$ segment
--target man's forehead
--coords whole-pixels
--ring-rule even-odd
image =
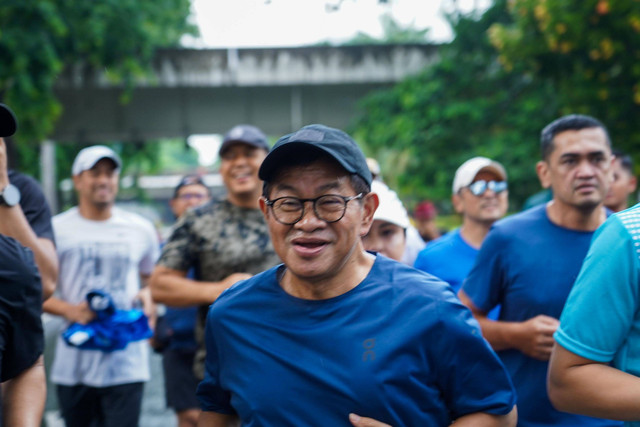
[[[190,184],[187,184],[180,187],[177,191],[180,195],[187,192],[200,191],[204,192],[208,191],[207,187],[202,184],[198,183],[194,183]]]
[[[481,180],[485,180],[489,178],[497,180],[502,180],[503,178],[495,171],[491,169],[481,169],[475,176],[472,182],[475,182]]]
[[[575,149],[576,146],[580,146],[601,147],[602,150],[611,151],[610,145],[605,132],[602,128],[596,127],[591,128],[585,128],[577,130],[566,130],[557,134],[553,141],[553,151],[565,151]]]
[[[293,179],[287,179],[285,175],[282,180],[274,180],[273,187],[277,190],[298,190],[303,188],[305,189],[318,191],[341,188],[349,184],[348,176],[333,177],[327,177],[327,179],[318,180],[311,183]]]
[[[263,151],[266,153],[265,149],[251,144],[244,141],[239,140],[237,141],[231,141],[228,146],[225,150],[225,152],[230,151],[240,151],[244,152]]]
[[[279,173],[275,175],[272,183],[275,190],[279,191],[292,190],[297,191],[306,190],[318,192],[343,188],[350,185],[350,174],[345,170],[338,166],[324,165],[315,162],[311,164],[287,167],[282,169]]]
[[[107,158],[106,157],[97,161],[89,170],[95,170],[105,168],[113,169],[117,169],[118,165],[116,163],[113,159]]]
[[[280,181],[286,177],[288,178],[294,176],[303,177],[309,175],[316,175],[320,174],[327,177],[349,177],[351,174],[336,161],[328,157],[322,156],[319,158],[304,164],[285,166],[275,173],[273,181],[276,182]]]

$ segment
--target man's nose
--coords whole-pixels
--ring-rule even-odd
[[[578,167],[577,174],[580,177],[590,177],[594,175],[595,175],[595,167],[591,162],[587,160],[584,160],[579,163]]]
[[[314,227],[318,226],[318,224],[324,224],[325,222],[317,216],[313,208],[313,201],[305,201],[303,204],[303,213],[301,218],[296,224],[302,227],[306,227],[310,225]]]

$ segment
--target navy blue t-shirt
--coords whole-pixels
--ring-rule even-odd
[[[207,357],[205,378],[197,390],[202,410],[239,415],[243,426],[290,426],[305,425],[350,426],[347,415],[352,412],[396,426],[445,426],[461,416],[477,412],[506,414],[514,407],[515,395],[506,371],[481,335],[478,324],[445,283],[429,275],[378,255],[369,274],[358,286],[340,296],[324,300],[305,300],[288,295],[279,285],[278,278],[285,266],[278,266],[233,286],[223,293],[210,308],[206,326]]]
[[[35,233],[40,238],[45,238],[54,241],[54,234],[51,219],[51,214],[49,206],[39,185],[36,180],[28,176],[13,170],[9,170],[8,175],[10,183],[18,188],[21,194],[20,202],[20,206],[29,224]]]
[[[522,322],[541,314],[559,319],[566,300],[580,269],[589,247],[593,232],[571,230],[556,225],[549,220],[546,211],[546,205],[540,205],[497,222],[490,231],[481,248],[475,264],[464,283],[462,288],[476,307],[487,312],[497,305],[501,304],[499,320]],[[616,426],[622,424],[614,422],[560,412],[552,407],[546,391],[546,378],[548,362],[531,358],[514,349],[497,352],[511,375],[518,397],[518,426],[522,427],[547,425],[566,426]]]

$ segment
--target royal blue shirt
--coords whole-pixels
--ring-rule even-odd
[[[464,280],[473,266],[479,250],[473,247],[462,238],[459,227],[458,228],[431,242],[420,252],[414,265],[415,268],[433,275],[441,279],[450,284],[456,294],[460,289]],[[488,313],[488,317],[494,320],[498,318],[500,307],[497,306]]]
[[[464,283],[462,288],[476,307],[487,312],[497,305],[501,304],[499,320],[521,322],[542,314],[558,319],[590,245],[593,232],[571,230],[554,224],[548,218],[545,205],[540,205],[497,222],[490,231],[482,245],[475,264]],[[616,426],[620,423],[561,412],[552,407],[546,391],[546,379],[548,362],[530,358],[514,348],[497,352],[510,374],[517,391],[518,399],[518,427],[557,425],[555,426]]]
[[[243,426],[293,426],[304,425],[349,426],[348,414],[352,412],[396,426],[445,426],[463,415],[478,412],[507,415],[515,403],[513,387],[503,366],[481,335],[477,322],[455,296],[448,285],[431,276],[384,257],[378,255],[368,276],[355,288],[337,297],[324,300],[305,300],[288,295],[279,285],[278,277],[284,270],[284,266],[278,266],[233,286],[223,293],[209,310],[206,327],[206,373],[197,393],[203,410],[239,415]]]
[[[461,236],[459,227],[458,228],[428,243],[426,247],[420,252],[414,264],[415,268],[433,275],[443,280],[451,285],[456,294],[473,265],[479,250],[468,244]]]

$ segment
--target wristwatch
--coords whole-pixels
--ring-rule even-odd
[[[17,205],[20,201],[21,196],[18,188],[11,184],[8,184],[0,193],[0,205],[5,206],[12,207]]]

